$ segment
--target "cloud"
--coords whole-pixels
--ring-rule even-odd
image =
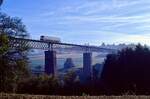
[[[137,44],[138,43],[145,44],[149,45],[150,40],[150,36],[144,35],[126,35],[122,38],[118,39],[119,44],[121,42],[132,43],[136,43]]]
[[[71,21],[72,20],[76,20],[73,22],[125,22],[134,23],[145,22],[149,22],[150,21],[149,16],[150,18],[150,14],[148,15],[146,15],[142,16],[144,15],[135,16],[131,16],[127,17],[129,16],[125,17],[113,16],[107,16],[103,17],[97,16],[66,16],[65,19]]]
[[[138,33],[140,34],[130,34],[121,32],[117,33],[119,32],[103,31],[89,31],[79,32],[77,33],[73,31],[69,32],[71,31],[67,32],[65,31],[61,31],[62,35],[64,33],[68,34],[68,36],[69,37],[61,38],[63,42],[68,42],[73,43],[75,42],[79,44],[89,43],[91,45],[99,45],[103,42],[110,44],[116,43],[114,44],[125,43],[127,44],[132,43],[136,43],[136,44],[138,43],[145,44],[149,45],[150,39],[150,34]],[[70,37],[75,37],[73,38],[68,38]]]
[[[140,0],[131,0],[133,1],[129,0],[112,0],[112,3],[114,7],[118,8],[127,7],[134,6],[140,4],[140,5],[143,4],[150,3],[150,1],[146,0],[148,1]]]
[[[33,38],[38,38],[38,36],[42,34],[47,35],[54,35],[62,37],[62,39],[66,42],[70,42],[83,43],[88,41],[90,44],[90,42],[94,44],[99,44],[99,42],[105,42],[109,43],[114,42],[140,42],[145,43],[149,42],[149,38],[147,35],[150,31],[150,16],[149,12],[150,8],[150,1],[148,0],[72,0],[68,0],[64,2],[63,0],[51,0],[45,0],[47,1],[40,0],[40,2],[32,3],[31,3],[28,8],[27,6],[23,6],[24,4],[22,3],[18,6],[14,4],[13,7],[8,8],[7,12],[11,13],[16,14],[20,17],[20,16],[23,17],[23,20],[27,26],[27,27]],[[41,6],[42,3],[45,6]],[[24,0],[23,1],[26,3],[26,1]],[[9,2],[11,1],[6,1]],[[13,8],[16,7],[15,9]],[[14,9],[13,11],[11,10]]]

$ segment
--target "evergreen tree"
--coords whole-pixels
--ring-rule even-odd
[[[150,76],[149,78],[150,72],[150,51],[148,47],[144,46],[141,46],[140,44],[138,45],[137,45],[135,49],[129,48],[124,49],[116,54],[108,55],[104,65],[104,68],[102,74],[102,79],[107,86],[110,90],[111,93],[116,94],[120,94],[129,91],[133,92],[137,94],[150,94],[150,84],[149,86],[150,80]]]

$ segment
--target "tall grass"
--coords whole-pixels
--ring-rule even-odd
[[[41,95],[34,95],[20,94],[9,94],[1,93],[0,95],[0,99],[150,99],[150,96],[140,96],[130,95],[116,96],[55,96]]]

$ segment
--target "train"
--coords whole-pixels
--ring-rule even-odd
[[[43,41],[56,43],[61,43],[61,39],[57,37],[47,36],[42,36],[44,35],[40,36],[40,40]]]

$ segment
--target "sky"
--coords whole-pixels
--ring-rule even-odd
[[[88,43],[92,45],[100,45],[103,41],[107,44],[111,44],[116,43],[114,44],[125,43],[140,43],[150,45],[150,0],[4,0],[1,10],[9,15],[14,17],[16,16],[22,19],[22,20],[26,26],[29,33],[32,39],[39,39],[41,35],[52,36],[60,37],[62,42],[81,44]]]

